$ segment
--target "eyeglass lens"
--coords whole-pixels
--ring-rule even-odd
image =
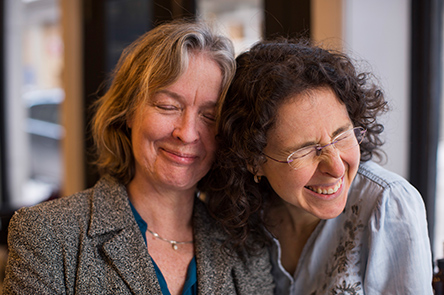
[[[318,155],[322,154],[322,150],[326,148],[331,145],[335,147],[338,151],[344,151],[354,147],[360,144],[363,140],[366,130],[361,127],[356,127],[343,133],[334,138],[332,142],[323,146],[319,146],[319,145],[303,148],[295,152],[288,157],[287,161],[292,168],[296,169],[304,167],[312,163],[316,157]]]

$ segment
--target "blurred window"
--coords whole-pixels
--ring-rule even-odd
[[[237,55],[238,54],[247,49],[255,42],[262,38],[264,30],[264,14],[263,1],[259,0],[226,0],[222,1],[216,0],[196,0],[197,12],[197,16],[214,24],[218,29],[232,40],[234,44]]]
[[[6,47],[5,51],[6,61],[6,100],[7,176],[10,194],[10,207],[15,208],[30,205],[58,196],[63,178],[63,170],[61,144],[64,134],[64,129],[61,125],[61,118],[60,107],[64,99],[64,92],[62,88],[63,46],[61,31],[59,0],[5,0],[6,20]]]
[[[444,97],[442,97],[441,104],[441,110],[440,135],[438,144],[437,165],[436,198],[435,208],[434,236],[434,244],[433,246],[434,260],[444,258],[444,118]],[[444,93],[444,86],[442,86],[442,93]],[[442,84],[444,85],[444,78]]]

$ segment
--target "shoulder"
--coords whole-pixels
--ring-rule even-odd
[[[194,215],[195,245],[196,256],[198,264],[198,271],[203,283],[202,289],[211,293],[218,289],[222,292],[229,290],[234,285],[233,293],[235,289],[238,294],[273,294],[274,285],[271,273],[271,264],[268,251],[264,248],[262,255],[252,256],[246,256],[244,261],[234,253],[226,253],[222,246],[228,236],[210,215],[204,203],[200,200],[196,200]]]
[[[359,170],[350,190],[350,198],[357,204],[362,204],[361,208],[365,211],[367,210],[374,222],[391,221],[398,224],[401,220],[404,225],[409,224],[414,225],[411,223],[421,224],[425,223],[426,217],[425,207],[423,199],[417,189],[401,176],[388,170],[373,162],[369,161],[361,164]]]
[[[357,175],[351,186],[351,194],[359,195],[359,196],[364,197],[370,201],[372,200],[377,201],[378,198],[380,202],[389,201],[398,201],[400,202],[418,205],[423,203],[422,197],[416,188],[401,176],[384,168],[377,164],[371,161],[360,164]]]
[[[424,202],[419,192],[404,178],[372,162],[368,162],[361,165],[357,177],[357,184],[355,188],[355,193],[360,195],[362,212],[368,215],[368,219],[362,218],[366,226],[366,235],[363,249],[369,249],[365,252],[368,256],[366,280],[368,288],[380,294],[385,294],[401,290],[403,294],[425,294],[423,289],[430,285],[431,269],[431,261],[430,244],[428,234],[426,212]],[[396,285],[401,279],[408,283],[402,285]],[[385,275],[391,273],[390,278]]]
[[[205,202],[198,199],[195,202],[193,216],[193,221],[195,240],[199,243],[201,243],[206,246],[201,250],[207,251],[209,247],[215,252],[213,253],[219,253],[219,251],[222,247],[224,243],[228,238],[228,233],[224,231],[221,225],[211,216],[209,211],[206,206]],[[229,261],[229,258],[224,255],[220,258]]]
[[[92,188],[67,197],[62,197],[58,199],[41,203],[37,205],[29,207],[25,207],[18,210],[13,216],[10,223],[9,230],[13,232],[16,228],[20,228],[21,230],[25,230],[25,228],[34,229],[40,229],[48,228],[48,226],[61,226],[63,223],[68,224],[72,223],[73,219],[77,216],[83,219],[88,210],[92,193]]]
[[[76,251],[79,247],[79,236],[85,233],[88,222],[88,201],[91,194],[91,190],[87,190],[71,196],[45,202],[34,206],[21,208],[12,217],[8,227],[8,243],[9,255],[8,262],[10,275],[21,272],[29,277],[30,281],[35,273],[45,273],[45,279],[51,276],[61,278],[61,261],[68,256],[70,261],[74,261],[76,256]],[[32,276],[29,272],[35,272]]]
[[[273,294],[274,289],[275,287],[272,275],[272,268],[270,255],[268,250],[266,249],[259,255],[251,256],[247,256],[244,263],[237,263],[234,268],[233,275],[235,277],[235,281],[239,282],[238,286],[239,294]]]
[[[405,179],[399,175],[388,170],[373,162],[369,161],[361,164],[355,179],[352,184],[349,194],[349,200],[346,205],[352,209],[350,212],[359,211],[359,215],[368,222],[378,224],[382,223],[394,225],[412,226],[423,225],[426,221],[426,213],[424,201],[418,190]]]
[[[382,189],[386,189],[392,186],[396,186],[397,185],[410,187],[414,189],[412,185],[403,177],[393,172],[388,170],[376,163],[372,161],[362,162],[359,167],[357,175],[358,179],[360,177],[365,181],[372,182],[377,185],[381,187]]]
[[[196,244],[196,252],[202,251],[207,255],[211,254],[215,256],[215,250],[221,248],[222,245],[226,238],[226,233],[217,225],[215,221],[210,215],[208,211],[204,202],[196,198],[195,202],[193,216],[193,221],[194,233]]]
[[[82,224],[86,224],[90,221],[94,205],[99,201],[94,199],[98,196],[102,195],[104,190],[109,189],[116,189],[117,185],[110,180],[103,178],[93,187],[72,195],[45,202],[33,206],[20,208],[12,217],[9,227],[9,231],[10,235],[27,233],[29,235],[33,233],[41,233],[54,234],[59,232],[64,233],[64,229],[69,230],[71,234],[86,227]]]

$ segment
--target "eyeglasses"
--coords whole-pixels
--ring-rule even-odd
[[[277,162],[282,163],[288,163],[290,167],[296,170],[307,166],[315,162],[316,156],[320,156],[322,154],[322,150],[327,147],[333,145],[338,151],[345,151],[354,147],[362,143],[364,137],[367,130],[362,127],[355,127],[336,136],[329,144],[323,145],[318,144],[304,147],[292,153],[288,156],[286,161],[278,160],[265,154],[264,155],[268,158]]]

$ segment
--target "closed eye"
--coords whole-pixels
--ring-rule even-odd
[[[176,106],[172,105],[156,105],[156,107],[162,110],[169,111],[173,111],[178,110],[180,109]]]
[[[214,123],[216,120],[216,118],[214,114],[210,113],[203,113],[202,116],[204,119],[210,121],[212,123]]]
[[[351,139],[353,140],[355,138],[354,129],[349,129],[351,130],[346,131],[341,134],[340,134],[335,138],[334,138],[332,142],[336,143],[340,143],[342,141],[347,141]]]
[[[293,160],[305,157],[306,156],[313,152],[317,151],[316,150],[317,145],[311,145],[309,146],[304,147],[300,149],[299,149],[290,155],[292,156],[288,157],[291,158]]]

